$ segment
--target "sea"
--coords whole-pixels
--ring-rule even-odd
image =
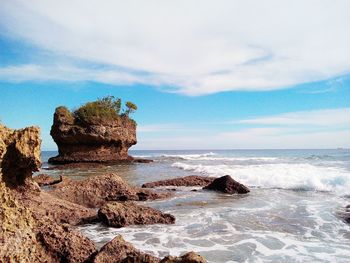
[[[92,169],[50,170],[43,171],[55,175],[66,175],[78,180],[91,176],[112,172],[118,174],[130,184],[139,186],[146,182],[192,175],[199,175],[216,177],[228,175],[249,187],[252,192],[242,195],[232,195],[202,190],[198,187],[179,187],[172,198],[167,200],[142,202],[144,204],[176,216],[176,223],[172,225],[133,226],[122,228],[111,228],[98,224],[90,224],[78,227],[82,232],[100,247],[120,234],[137,248],[156,256],[180,255],[187,251],[194,251],[205,257],[208,262],[216,263],[231,262],[350,262],[350,225],[346,223],[342,217],[346,206],[350,204],[350,149],[335,149],[333,150],[222,150],[130,151],[131,156],[153,159],[153,163],[124,164]],[[47,160],[57,152],[42,152],[44,167],[48,167]]]

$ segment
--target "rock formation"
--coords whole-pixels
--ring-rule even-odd
[[[189,252],[179,257],[168,256],[161,260],[160,263],[206,263],[205,259],[201,256],[193,252]]]
[[[136,249],[129,243],[124,240],[120,234],[112,240],[101,248],[97,255],[96,255],[92,263],[119,263],[123,262],[126,263],[130,262],[141,263],[157,263],[161,260],[158,258],[142,252]]]
[[[105,204],[108,201],[141,201],[159,199],[171,196],[171,192],[157,192],[150,189],[144,189],[130,186],[116,174],[107,174],[105,175],[101,175],[90,177],[82,181],[68,181],[54,185],[55,189],[50,193],[62,199],[91,208],[98,208]]]
[[[59,178],[55,178],[49,175],[45,174],[40,174],[34,177],[33,178],[33,179],[40,187],[45,186],[53,185],[58,183],[62,182],[63,178],[62,176],[59,176]]]
[[[98,214],[99,219],[106,225],[119,228],[131,225],[162,224],[175,224],[175,217],[169,214],[162,213],[162,212],[153,208],[139,205],[133,202],[110,202],[105,205],[99,209]]]
[[[30,201],[32,197],[40,198],[40,189],[36,183],[31,179],[32,172],[37,170],[41,166],[40,157],[40,147],[39,128],[34,127],[18,130],[13,130],[0,125],[0,220],[1,224],[0,233],[0,261],[7,262],[83,262],[91,256],[86,251],[95,251],[95,245],[89,240],[77,232],[66,227],[61,226],[54,222],[51,217],[47,216],[49,209],[45,209],[41,208],[43,213],[37,212],[41,209]],[[44,230],[50,228],[49,232]],[[27,205],[32,204],[31,208]]]
[[[59,164],[78,162],[110,162],[131,161],[133,158],[128,155],[128,149],[137,143],[136,134],[136,123],[126,116],[121,116],[114,120],[106,122],[101,122],[83,123],[76,120],[68,110],[63,107],[60,107],[55,110],[53,123],[50,133],[58,147],[59,155],[50,159],[49,162]]]
[[[141,186],[144,188],[151,188],[163,186],[205,186],[213,182],[215,178],[211,177],[207,177],[201,176],[191,175],[193,176],[188,176],[171,179],[158,181],[154,182],[146,183]]]
[[[244,194],[250,192],[250,191],[247,187],[231,178],[231,176],[227,175],[216,179],[210,184],[204,187],[203,189],[218,191],[225,193],[232,194],[236,193],[240,194]]]

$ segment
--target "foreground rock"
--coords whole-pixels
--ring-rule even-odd
[[[139,201],[152,200],[170,197],[172,193],[166,192],[156,192],[151,190],[138,188],[139,187],[133,187],[128,184],[117,175],[115,174],[108,174],[90,177],[82,181],[69,181],[65,183],[64,182],[56,185],[54,190],[49,192],[62,199],[91,208],[98,208],[105,204],[108,201]]]
[[[40,174],[34,177],[33,178],[33,179],[40,187],[45,186],[53,185],[59,183],[63,180],[61,175],[59,178],[53,178],[53,177],[46,174]]]
[[[41,192],[38,186],[32,179],[32,172],[38,170],[41,164],[40,159],[40,147],[39,128],[33,127],[20,130],[12,130],[0,125],[0,220],[1,224],[0,233],[0,262],[85,262],[90,256],[91,251],[95,251],[94,244],[77,232],[62,226],[53,221],[51,217],[46,216],[49,210],[36,205],[32,200],[33,197],[40,197]],[[42,208],[42,213],[38,212]]]
[[[142,252],[136,249],[129,243],[124,240],[122,236],[118,235],[112,240],[100,249],[100,250],[93,259],[93,263],[160,263],[158,262],[167,263],[206,263],[206,261],[200,256],[194,252],[190,252],[180,257],[173,257],[169,256],[164,258],[162,260],[158,258],[148,254]]]
[[[77,231],[71,229],[67,226],[61,225],[49,220],[40,220],[42,221],[36,229],[38,241],[43,244],[46,253],[49,257],[52,262],[88,262],[97,251],[94,243],[90,240]]]
[[[203,189],[218,191],[225,193],[232,194],[236,194],[234,193],[240,194],[244,194],[250,192],[250,191],[247,187],[231,178],[229,175],[227,175],[216,179],[210,184],[204,187]]]
[[[98,215],[99,219],[106,225],[119,228],[131,225],[138,225],[161,224],[175,224],[175,217],[169,214],[163,213],[160,211],[153,208],[148,207],[139,205],[133,202],[112,202],[108,203],[98,210]]]
[[[104,123],[100,121],[89,123],[82,123],[73,117],[72,113],[63,107],[58,107],[54,114],[54,118],[50,133],[58,147],[59,155],[48,160],[51,163],[59,164],[77,162],[106,162],[133,161],[132,157],[128,155],[128,149],[137,143],[136,134],[136,123],[132,120],[125,116]]]
[[[188,186],[186,187],[195,186],[205,186],[213,182],[215,178],[211,177],[198,176],[192,175],[193,176],[188,176],[177,178],[172,179],[164,180],[148,183],[143,184],[142,187],[145,188],[151,188],[163,186]]]
[[[124,240],[121,235],[119,235],[102,247],[98,253],[94,258],[93,263],[119,263],[123,262],[128,263],[126,262],[145,263],[156,263],[160,261],[158,258],[142,252],[136,249],[129,243]]]
[[[205,259],[199,255],[194,252],[189,252],[179,257],[168,256],[161,260],[160,263],[206,263]]]

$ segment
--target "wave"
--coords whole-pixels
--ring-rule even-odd
[[[242,183],[253,187],[304,190],[331,191],[338,192],[343,195],[344,194],[350,193],[350,175],[348,171],[344,169],[335,167],[325,167],[304,163],[305,164],[289,163],[268,164],[246,165],[227,165],[223,164],[217,165],[189,164],[180,162],[176,162],[171,166],[187,171],[189,171],[215,177],[229,174],[234,178]]]

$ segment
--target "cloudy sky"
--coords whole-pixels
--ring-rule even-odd
[[[49,135],[54,107],[65,104],[72,109],[87,101],[107,95],[112,95],[137,102],[139,110],[134,116],[138,123],[138,144],[134,149],[206,149],[239,148],[325,148],[350,147],[350,15],[350,1],[344,0],[239,0],[194,1],[190,0],[166,1],[162,0],[134,1],[38,0],[34,1],[0,0],[0,118],[4,124],[16,128],[34,124],[42,127],[43,149],[56,149]]]

